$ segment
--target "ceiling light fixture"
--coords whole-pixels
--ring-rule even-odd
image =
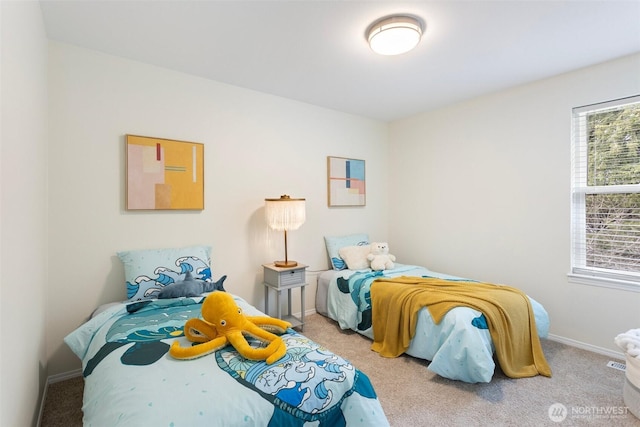
[[[396,15],[383,18],[373,23],[369,28],[367,32],[367,39],[372,50],[377,53],[383,55],[396,55],[408,52],[417,46],[421,38],[423,30],[421,22],[414,17],[402,15]]]

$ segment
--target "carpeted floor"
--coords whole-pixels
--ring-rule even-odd
[[[428,362],[405,356],[393,359],[384,358],[370,350],[371,341],[353,332],[340,330],[336,323],[318,314],[307,316],[304,334],[350,361],[371,379],[391,426],[554,426],[640,426],[640,420],[627,410],[622,397],[624,372],[605,366],[610,358],[548,340],[542,342],[546,357],[553,371],[552,379],[540,376],[515,380],[507,377],[498,369],[490,384],[469,384],[445,379],[427,371]],[[82,426],[82,378],[73,379],[52,384],[48,387],[41,427]],[[549,415],[561,404],[566,408],[566,418],[560,422],[553,421]]]

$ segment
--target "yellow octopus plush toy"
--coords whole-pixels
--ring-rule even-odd
[[[288,322],[266,316],[245,316],[230,294],[222,291],[216,291],[206,297],[201,310],[203,319],[195,318],[187,320],[184,327],[184,334],[190,341],[202,344],[182,348],[177,340],[171,345],[169,353],[176,359],[192,359],[207,355],[224,347],[229,343],[246,359],[255,360],[266,360],[266,364],[272,364],[286,354],[286,345],[280,336],[274,335],[283,333],[292,325]],[[247,341],[246,336],[250,336],[269,344],[264,347],[254,348]]]

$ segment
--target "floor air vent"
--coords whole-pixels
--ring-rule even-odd
[[[609,361],[607,364],[608,368],[609,367],[623,371],[627,370],[626,369],[626,365],[624,363],[613,361]]]

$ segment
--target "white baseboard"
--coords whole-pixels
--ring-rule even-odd
[[[571,346],[582,349],[613,358],[621,360],[625,360],[625,357],[623,353],[585,343],[571,339],[551,334],[549,334],[547,339],[554,341],[562,343]]]
[[[82,376],[82,369],[80,368],[75,370],[63,373],[50,376],[47,379],[47,384],[51,384],[62,381],[70,379],[77,377]]]
[[[620,360],[625,360],[625,356],[623,352],[619,352],[615,351],[605,348],[596,346],[575,340],[551,334],[548,334],[548,340],[554,341],[574,347],[578,348]],[[316,312],[315,308],[310,310],[305,310],[305,314],[306,316],[317,313]],[[300,312],[295,314],[299,316]]]
[[[47,394],[49,385],[58,382],[78,377],[82,375],[82,369],[78,369],[76,370],[67,372],[50,376],[47,379],[45,383],[42,398],[40,404],[37,422],[37,427],[40,427],[44,409],[44,403],[46,399]]]
[[[574,347],[589,351],[616,359],[625,360],[625,357],[623,353],[585,343],[575,340],[551,334],[549,334],[547,338],[552,341],[554,341]],[[78,377],[82,375],[82,369],[75,370],[50,376],[47,379],[44,390],[42,399],[40,403],[40,408],[38,418],[37,426],[40,427],[40,424],[44,408],[44,404],[49,384],[50,384]],[[316,309],[305,310],[305,317],[316,313]],[[298,315],[301,313],[295,313]]]

